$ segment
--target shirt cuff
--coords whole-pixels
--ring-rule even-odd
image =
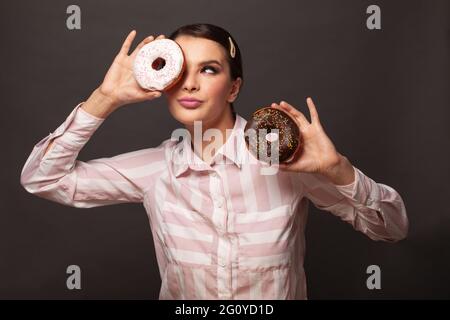
[[[87,118],[95,122],[97,121],[101,121],[101,122],[105,120],[105,118],[101,118],[93,115],[86,111],[81,107],[84,102],[82,102],[77,106],[77,115],[85,119]],[[79,112],[81,114],[79,115],[78,114]]]
[[[90,114],[81,108],[81,107],[84,102],[80,102],[73,110],[62,125],[53,133],[53,137],[57,138],[54,142],[72,150],[79,150],[83,147],[93,134],[104,121],[106,119],[99,118]]]
[[[353,205],[357,208],[370,208],[376,210],[380,210],[380,186],[373,180],[367,176],[357,168],[353,166],[355,175],[355,179],[352,184],[344,185],[335,185],[336,189],[347,198],[348,198]]]
[[[338,185],[334,184],[335,187],[344,195],[350,198],[353,198],[355,194],[356,190],[356,188],[359,178],[355,167],[353,165],[354,175],[355,178],[353,182],[349,184],[345,185]]]

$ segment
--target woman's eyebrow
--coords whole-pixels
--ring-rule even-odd
[[[219,65],[219,66],[223,66],[222,65],[219,61],[215,60],[205,60],[207,61],[200,62],[199,65],[201,66],[203,65],[215,63]]]

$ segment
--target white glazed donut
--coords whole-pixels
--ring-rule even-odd
[[[139,51],[136,56],[133,67],[134,76],[139,85],[143,88],[149,90],[162,90],[167,89],[177,82],[181,76],[184,69],[184,57],[181,47],[174,41],[170,39],[157,39],[143,46]]]

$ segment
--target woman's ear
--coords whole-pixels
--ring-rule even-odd
[[[227,101],[231,103],[236,99],[240,90],[241,84],[242,86],[242,81],[241,77],[238,77],[237,79],[233,81],[233,84]]]

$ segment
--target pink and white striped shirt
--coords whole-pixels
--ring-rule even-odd
[[[240,133],[247,121],[237,114],[232,134],[218,151],[210,164],[203,162],[191,149],[190,142],[168,139],[155,147],[85,162],[77,160],[78,153],[105,119],[95,117],[83,110],[80,102],[62,125],[35,145],[22,170],[21,183],[27,191],[40,197],[73,207],[86,208],[129,202],[143,203],[149,219],[162,283],[159,299],[307,299],[306,282],[303,264],[305,245],[304,231],[307,219],[309,199],[318,208],[332,213],[373,239],[394,242],[406,237],[408,230],[408,220],[404,204],[399,194],[391,187],[375,182],[354,167],[356,180],[351,184],[337,187],[320,175],[282,171],[269,175],[261,174],[261,162],[245,163],[241,158],[250,154]],[[43,155],[52,138],[54,143],[48,153]]]

